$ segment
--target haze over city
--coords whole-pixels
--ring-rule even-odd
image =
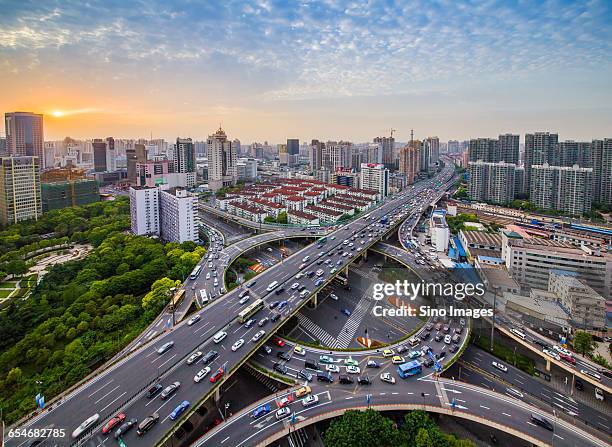
[[[611,111],[612,11],[608,2],[523,1],[455,2],[312,2],[234,1],[219,5],[178,2],[140,3],[3,1],[0,19],[0,109],[45,113],[45,138],[104,136],[175,138],[179,135],[203,139],[220,124],[244,142],[268,140],[275,143],[290,137],[369,141],[395,127],[397,141],[408,141],[412,127],[418,136],[437,135],[443,140],[547,130],[558,132],[565,138],[577,140],[608,136],[612,132]]]

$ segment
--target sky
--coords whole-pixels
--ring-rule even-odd
[[[238,1],[149,1],[111,0],[100,1],[0,0],[0,112],[29,111],[45,114],[45,139],[106,137],[205,138],[221,124],[230,138],[238,138],[245,144],[255,141],[283,142],[286,138],[366,141],[395,129],[396,141],[407,141],[413,128],[417,138],[436,135],[443,141],[538,131],[558,132],[561,139],[587,140],[612,136],[612,2],[608,0],[574,1],[489,0],[303,1],[244,0]]]

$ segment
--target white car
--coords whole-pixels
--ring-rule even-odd
[[[392,384],[395,384],[396,380],[395,379],[390,373],[386,372],[387,373],[383,373],[380,375],[380,379],[383,383],[384,382]]]
[[[245,296],[239,300],[239,304],[242,305],[244,305],[248,300],[249,302],[250,297],[251,296],[247,295]]]
[[[211,275],[209,271],[206,275],[206,280],[209,280],[211,277]]]
[[[347,374],[360,374],[360,368],[356,366],[348,365],[350,366],[346,366],[346,370]]]
[[[305,408],[306,407],[317,404],[319,401],[319,400],[318,396],[314,395],[309,395],[304,399],[302,400],[302,404]]]
[[[265,333],[265,331],[264,330],[260,330],[252,337],[251,341],[253,342],[257,342]]]
[[[244,339],[239,339],[233,344],[231,348],[234,352],[238,350],[244,343]]]
[[[562,360],[561,359],[559,355],[555,352],[545,348],[541,351],[543,351],[543,353],[553,358],[558,361]]]
[[[299,287],[299,283],[296,282],[291,285],[291,289],[297,289]]]
[[[506,388],[506,393],[515,397],[522,398],[524,397],[522,393],[516,389],[514,388]]]
[[[304,275],[304,273],[300,272],[295,275],[295,279],[299,279],[303,277]]]
[[[97,414],[95,414],[84,421],[73,431],[72,435],[73,439],[78,437],[91,427],[100,419],[100,415],[96,413]]]
[[[285,407],[278,409],[275,415],[276,419],[279,420],[284,418],[290,415],[291,413],[291,411],[289,407]]]
[[[197,314],[188,320],[188,321],[187,325],[190,326],[199,321],[201,317],[200,314]]]
[[[558,345],[554,345],[553,348],[556,351],[565,355],[569,357],[573,357],[573,353],[566,349]]]
[[[332,293],[328,296],[333,300],[338,301],[339,297],[338,299],[338,296]]]
[[[596,387],[595,388],[595,396],[597,400],[604,401],[604,394],[602,390],[600,388]]]
[[[444,343],[446,344],[450,344],[451,342],[451,335],[449,334],[444,337]]]
[[[490,364],[492,364],[492,366],[503,372],[507,372],[508,370],[508,368],[504,365],[498,362],[494,361]]]
[[[329,364],[326,366],[326,371],[330,372],[331,373],[338,373],[340,372],[339,365]]]
[[[206,367],[198,372],[194,377],[194,382],[198,383],[205,377],[210,373],[211,369],[208,365],[207,367]]]

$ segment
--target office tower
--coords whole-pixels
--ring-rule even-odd
[[[413,184],[420,170],[420,147],[421,143],[418,141],[412,141],[400,149],[399,167],[399,171],[406,175],[407,184]]]
[[[130,204],[131,230],[135,235],[158,235],[160,231],[159,200],[160,189],[156,187],[142,187],[134,186],[129,189]]]
[[[134,148],[130,148],[126,149],[127,171],[128,180],[130,184],[137,184],[137,173],[136,164],[143,164],[147,162],[147,150],[145,145],[138,143],[134,145]]]
[[[420,151],[420,162],[419,160],[420,167],[420,171],[425,172],[429,172],[432,162],[431,144],[429,140],[426,139],[421,142]]]
[[[497,160],[487,160],[490,161],[501,161],[517,165],[519,164],[519,144],[520,136],[511,134],[504,134],[499,136],[499,154]]]
[[[242,149],[240,140],[236,138],[232,141],[232,145],[234,148],[237,157],[242,155]]]
[[[238,158],[237,165],[237,171],[238,181],[245,182],[252,182],[256,181],[257,177],[257,160],[253,158]]]
[[[580,168],[577,164],[571,167],[559,166],[551,166],[547,163],[540,165],[532,165],[532,181],[530,189],[530,199],[538,208],[557,210],[573,215],[580,215],[590,211],[592,199],[593,168]]]
[[[311,143],[309,155],[309,162],[311,171],[315,172],[321,169],[322,165],[323,154],[323,150],[325,143],[318,141],[320,140],[312,139]]]
[[[377,137],[373,139],[373,143],[378,144],[381,150],[382,154],[381,153],[382,158],[381,162],[384,164],[387,169],[393,169],[395,164],[394,148],[395,144],[395,139],[392,137]]]
[[[95,172],[107,172],[107,158],[106,154],[107,148],[107,143],[102,139],[94,139],[92,144],[93,148],[94,166]]]
[[[360,188],[360,181],[359,183],[360,174],[355,170],[351,168],[337,168],[335,172],[331,173],[330,183],[345,186],[356,188]]]
[[[159,196],[160,203],[159,207],[160,217],[160,235],[163,241],[182,243],[188,241],[194,241],[198,240],[198,228],[196,223],[197,213],[197,199],[189,195],[185,189],[173,188],[167,190],[161,189]]]
[[[460,153],[459,146],[459,141],[455,140],[449,140],[447,144],[447,152],[450,154],[455,154]]]
[[[360,166],[362,162],[362,153],[359,151],[353,151],[351,155],[351,163],[350,167],[356,171],[359,170]]]
[[[45,166],[39,164],[44,162],[43,146],[44,142],[43,115],[26,112],[13,112],[11,113],[5,113],[5,126],[7,151],[9,155],[16,156],[34,156],[39,158],[36,164],[42,170]]]
[[[224,131],[220,127],[214,134],[209,136],[207,140],[207,149],[209,164],[209,190],[216,191],[224,187],[235,186],[237,182],[237,156],[236,151],[231,141],[229,141]]]
[[[29,219],[38,219],[42,213],[41,190],[38,157],[26,156],[0,157],[0,226],[5,226]]]
[[[169,186],[176,186],[178,183],[178,179],[170,178],[169,169],[169,160],[146,160],[141,163],[136,163],[134,170],[135,172],[134,185],[143,187],[146,186],[151,187],[158,186],[162,184],[169,184],[172,179],[175,184]],[[177,176],[179,174],[172,173],[173,177]],[[129,175],[129,169],[128,171],[128,177]]]
[[[439,159],[440,147],[439,137],[428,137],[426,140],[428,141],[431,153],[430,160],[430,164],[434,164],[438,163]]]
[[[264,156],[263,150],[263,146],[259,143],[252,143],[250,147],[249,152],[250,156],[259,160],[263,160]]]
[[[6,138],[0,136],[0,156],[8,155],[7,145],[6,142]]]
[[[383,160],[383,149],[381,144],[377,143],[370,143],[367,148],[367,163],[376,164],[381,164]]]
[[[336,168],[345,167],[350,167],[352,162],[352,143],[342,141],[338,142],[332,141],[327,141],[322,150],[322,167],[327,168],[330,172],[334,172]]]
[[[593,140],[592,145],[592,155],[593,177],[594,184],[593,191],[593,201],[602,205],[612,206],[612,138],[607,138],[603,140]]]
[[[173,160],[174,172],[184,178],[184,186],[189,187],[194,187],[196,184],[196,165],[195,148],[191,138],[177,138],[174,148]]]
[[[510,203],[514,198],[515,192],[515,175],[516,165],[510,163],[500,162],[496,163],[479,160],[474,162],[469,162],[469,173],[470,177],[469,188],[469,195],[472,200],[502,204]]]
[[[107,137],[106,140],[106,167],[108,172],[113,172],[117,171],[117,162],[116,164],[117,154],[115,148],[115,141],[113,137]]]
[[[287,143],[286,145],[287,149],[287,153],[290,155],[299,155],[300,144],[299,143],[299,139],[287,139]]]
[[[552,134],[548,132],[537,132],[533,134],[525,134],[525,160],[524,164],[525,168],[525,187],[526,191],[531,191],[531,165],[541,165],[545,163],[551,164],[554,163],[556,149],[558,141],[558,134]]]
[[[387,196],[389,191],[389,170],[382,164],[378,164],[362,163],[360,170],[360,189],[373,190],[378,192],[380,196],[379,198],[383,198]]]

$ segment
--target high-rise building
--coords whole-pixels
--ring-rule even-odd
[[[360,188],[362,189],[378,191],[381,199],[387,196],[389,192],[389,170],[382,164],[376,164],[362,163],[360,171]]]
[[[80,206],[99,201],[100,197],[97,183],[92,179],[77,179],[70,180],[47,182],[41,183],[41,189],[42,211],[45,213],[53,209],[58,209],[76,206]]]
[[[602,205],[612,206],[612,138],[607,138],[602,140],[593,140],[591,144],[592,146],[593,187],[593,201]]]
[[[137,184],[137,173],[136,164],[143,164],[147,162],[147,150],[145,144],[134,144],[134,148],[130,148],[126,149],[127,172],[129,184]]]
[[[5,137],[1,136],[0,137],[0,156],[8,155],[7,142]]]
[[[381,164],[383,159],[383,148],[381,144],[377,143],[370,143],[367,148],[367,163],[376,164]]]
[[[362,154],[360,151],[356,151],[354,150],[351,155],[351,163],[350,167],[355,171],[359,170],[360,166],[362,162]]]
[[[237,169],[238,181],[245,182],[253,182],[257,180],[258,173],[257,164],[257,160],[253,158],[238,158],[237,165]]]
[[[130,203],[131,227],[133,233],[137,235],[159,235],[160,230],[159,195],[161,190],[157,187],[144,187],[134,186],[129,189]]]
[[[309,155],[309,159],[310,169],[314,172],[320,170],[323,165],[323,148],[325,147],[325,143],[315,139],[313,139],[311,143]]]
[[[7,151],[9,155],[16,156],[33,156],[38,157],[37,167],[44,170],[45,166],[39,164],[44,162],[43,146],[44,142],[43,115],[27,112],[14,112],[10,113],[5,113],[5,126]]]
[[[496,163],[479,160],[474,162],[469,162],[469,195],[472,200],[502,204],[510,203],[514,198],[515,192],[515,175],[516,165],[510,163],[500,162]]]
[[[519,150],[520,136],[512,134],[504,134],[499,136],[499,154],[497,160],[488,160],[491,161],[502,161],[507,163],[514,164],[518,166],[519,162]]]
[[[107,137],[106,140],[106,167],[108,172],[113,172],[117,171],[117,154],[115,148],[115,141],[113,137]]]
[[[394,169],[395,163],[394,146],[395,148],[395,139],[392,137],[377,137],[373,139],[373,143],[378,144],[381,149],[382,157],[382,162],[387,169]]]
[[[235,186],[237,182],[237,155],[236,150],[231,141],[229,141],[223,129],[220,127],[214,134],[209,136],[207,140],[207,149],[209,165],[209,190],[216,191],[224,187]]]
[[[420,149],[421,143],[417,140],[410,142],[402,148],[400,150],[399,167],[399,171],[405,174],[408,184],[413,184],[420,170]]]
[[[531,166],[532,181],[530,191],[530,199],[538,208],[557,210],[573,215],[580,215],[590,211],[592,200],[593,168],[580,168],[577,164],[571,167],[559,166],[551,166],[547,163],[543,164]]]
[[[548,164],[562,166],[570,166],[577,165],[588,168],[593,166],[592,144],[588,142],[565,141],[557,144],[554,154],[554,158]]]
[[[170,183],[169,166],[168,160],[145,160],[145,162],[140,163],[136,163],[135,170],[135,179],[133,184],[142,187],[152,187]],[[177,176],[178,174],[173,173],[173,176]],[[128,166],[128,177],[129,175],[129,164]]]
[[[95,172],[104,172],[108,171],[107,166],[107,154],[106,156],[107,149],[107,142],[102,139],[94,139],[92,144],[93,148],[94,166]]]
[[[336,171],[331,174],[330,182],[334,184],[356,188],[360,188],[360,181],[359,183],[360,174],[355,170],[351,168],[337,168]]]
[[[533,134],[525,134],[525,158],[524,162],[525,170],[525,187],[526,191],[531,191],[531,174],[533,165],[541,165],[545,163],[552,164],[554,163],[556,150],[558,141],[558,134],[554,134],[547,132],[537,132]]]
[[[447,152],[450,154],[455,154],[460,153],[460,150],[459,141],[455,140],[449,140],[447,144]]]
[[[299,139],[287,139],[287,143],[286,145],[287,149],[287,153],[290,155],[299,155],[300,144],[299,143]]]
[[[322,166],[326,168],[331,172],[334,172],[337,168],[344,167],[350,167],[352,163],[352,143],[343,141],[337,142],[328,140],[322,150]]]
[[[173,159],[174,173],[181,174],[185,179],[184,186],[189,187],[194,187],[196,184],[196,162],[195,147],[191,138],[177,138],[173,153]]]
[[[234,148],[237,155],[237,157],[242,155],[242,149],[240,140],[236,138],[232,141],[232,145]]]
[[[431,157],[430,164],[434,164],[438,163],[439,159],[440,149],[440,145],[439,138],[437,137],[429,137],[426,139],[429,143],[431,153]]]
[[[29,219],[38,219],[42,213],[41,190],[38,157],[26,156],[6,157],[0,158],[0,226],[5,226]]]
[[[499,161],[499,141],[491,138],[479,138],[469,140],[469,161],[474,162],[481,160],[485,162],[494,162]]]

